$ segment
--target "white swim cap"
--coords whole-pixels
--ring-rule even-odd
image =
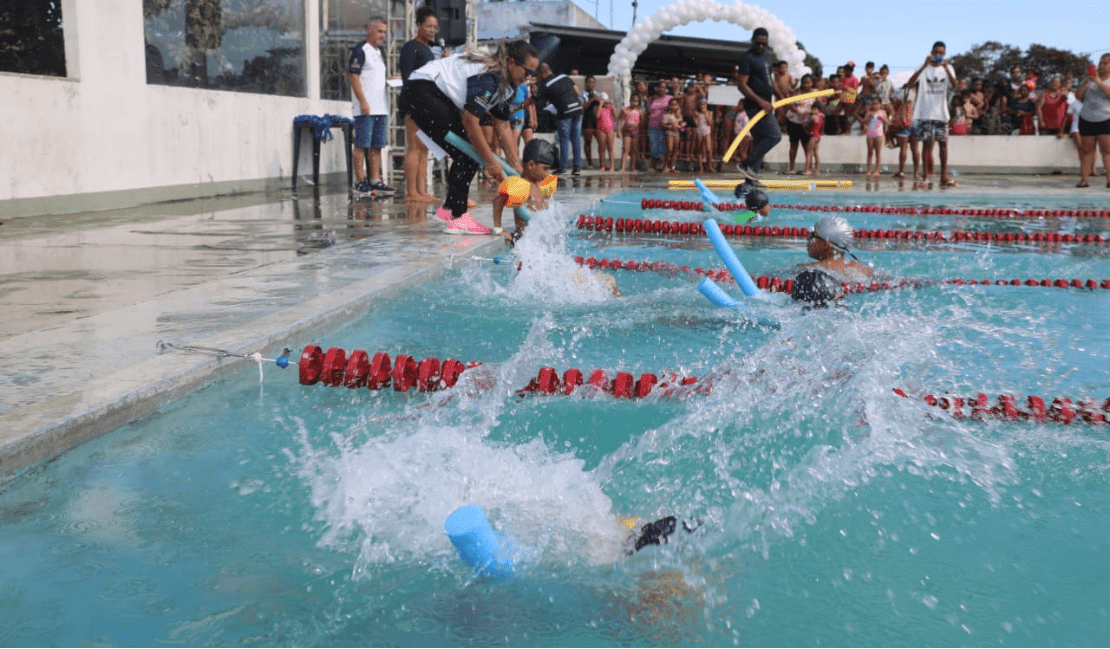
[[[843,251],[847,251],[852,241],[854,236],[852,227],[845,218],[838,216],[826,216],[817,221],[814,227],[814,233],[822,239],[828,242],[834,247]]]

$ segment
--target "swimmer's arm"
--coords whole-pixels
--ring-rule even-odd
[[[495,231],[499,231],[502,226],[502,216],[504,208],[506,204],[506,198],[503,194],[498,193],[493,202],[493,223]]]

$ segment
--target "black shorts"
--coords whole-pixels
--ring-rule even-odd
[[[800,142],[803,146],[807,144],[810,139],[810,135],[804,125],[787,120],[786,125],[790,143],[796,143]]]
[[[1079,134],[1082,136],[1089,136],[1110,135],[1110,119],[1097,122],[1090,122],[1081,117],[1079,119]]]

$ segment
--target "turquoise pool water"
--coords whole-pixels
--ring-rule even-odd
[[[519,274],[505,264],[464,260],[441,280],[405,292],[323,339],[288,342],[482,362],[452,390],[428,394],[300,386],[294,371],[268,367],[261,387],[254,366],[0,485],[1,643],[8,645],[485,645],[574,646],[675,645],[1104,645],[1110,529],[1110,466],[1105,427],[959,419],[893,392],[1108,398],[1110,290],[941,285],[848,296],[848,308],[806,313],[776,301],[755,304],[779,329],[712,306],[696,292],[694,275],[613,271],[623,298],[576,270],[575,255],[722,267],[705,238],[575,231],[572,216],[544,214],[512,258],[529,262]],[[1110,278],[1110,246],[860,243],[857,255],[886,275],[915,278]],[[709,377],[713,389],[681,399],[621,400],[585,389],[568,397],[516,396],[542,366]],[[495,526],[517,538],[517,576],[509,581],[475,578],[457,558],[442,530],[446,514],[464,503],[483,506]],[[1109,234],[1105,218],[1007,219],[848,214],[855,227],[935,230],[1016,228]],[[786,276],[805,256],[802,240],[731,240],[750,273]],[[701,527],[626,558],[617,516],[657,518],[671,514]],[[1044,196],[946,194],[890,198],[956,205],[1052,205]],[[868,195],[775,193],[775,203],[881,202]],[[640,193],[626,192],[596,206],[597,213],[637,217]],[[809,227],[818,215],[782,209],[766,223]],[[698,218],[692,213],[652,212],[646,218]]]

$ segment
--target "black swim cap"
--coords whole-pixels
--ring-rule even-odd
[[[815,307],[825,307],[839,296],[843,289],[841,283],[824,271],[816,270],[806,270],[797,275],[791,289],[791,297],[796,301],[804,301]]]
[[[757,211],[769,204],[769,197],[765,191],[756,188],[749,191],[744,198],[747,208],[753,211]]]
[[[748,180],[745,181],[737,185],[734,189],[734,195],[737,200],[744,200],[747,194],[757,187]]]
[[[522,158],[522,162],[526,162],[533,161],[539,164],[545,164],[552,167],[555,163],[556,157],[556,147],[552,143],[537,137],[535,137],[524,146]]]

